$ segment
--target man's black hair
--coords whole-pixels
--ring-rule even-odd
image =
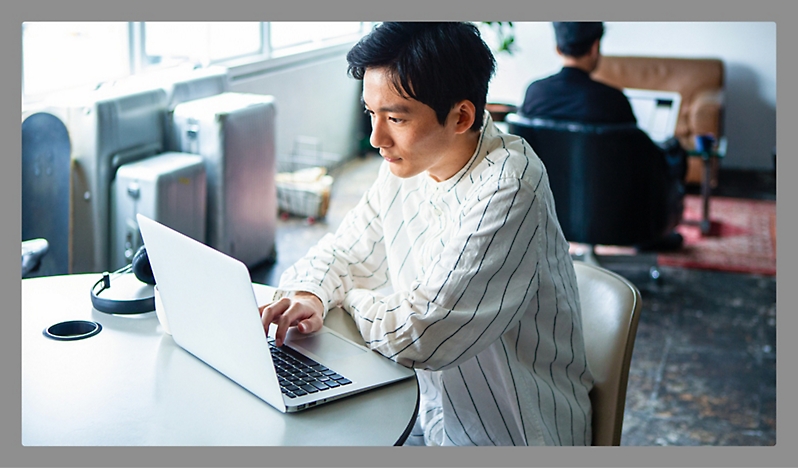
[[[555,32],[556,42],[560,52],[567,56],[576,57],[581,57],[589,52],[594,42],[602,37],[604,32],[603,22],[554,22],[553,25]]]
[[[482,125],[489,82],[495,70],[495,60],[489,48],[481,38],[479,31],[473,24],[464,22],[385,22],[376,27],[347,53],[349,75],[362,81],[367,69],[385,67],[396,91],[403,97],[414,99],[432,108],[440,124],[444,125],[447,116],[455,104],[462,100],[470,100],[476,108],[475,122],[470,129],[478,131]]]

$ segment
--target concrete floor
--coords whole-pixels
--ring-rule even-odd
[[[637,285],[644,300],[629,376],[622,445],[637,446],[666,445],[695,446],[770,446],[776,443],[776,277],[661,267],[662,280],[654,283],[648,276],[649,266],[656,260],[652,253],[634,256],[600,258],[603,266],[624,276]],[[294,217],[277,221],[277,262],[251,270],[253,281],[277,285],[280,274],[326,233],[335,228],[373,180],[381,158],[369,156],[352,160],[331,172],[335,179],[329,211],[325,219],[310,223],[306,219]],[[775,175],[768,172],[721,171],[719,187],[715,191],[717,195],[775,200]]]

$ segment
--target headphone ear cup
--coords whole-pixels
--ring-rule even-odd
[[[155,280],[148,257],[145,246],[143,244],[135,254],[132,261],[132,270],[135,276],[141,281],[147,284],[155,285]]]

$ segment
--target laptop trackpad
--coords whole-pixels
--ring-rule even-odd
[[[365,350],[354,345],[333,334],[326,332],[310,335],[301,335],[295,334],[286,342],[289,346],[305,350],[325,360],[335,360],[363,353]]]

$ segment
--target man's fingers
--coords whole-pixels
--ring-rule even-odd
[[[313,307],[309,307],[304,301],[295,301],[274,321],[277,325],[277,330],[275,333],[275,341],[278,346],[282,345],[288,331],[291,326],[297,326],[300,332],[305,333],[309,333],[321,329],[323,322],[322,318]]]
[[[277,329],[275,333],[275,339],[277,346],[281,346],[283,343],[288,330],[290,327],[306,317],[303,312],[303,308],[301,307],[301,303],[293,302],[281,315],[274,320],[277,325]]]
[[[291,301],[287,298],[281,298],[280,300],[260,308],[259,310],[264,328],[268,330],[269,325],[273,322],[282,314],[287,310],[291,303]]]
[[[315,296],[307,294],[299,294],[293,298],[284,297],[275,302],[258,308],[264,328],[268,330],[271,323],[278,325],[274,335],[276,345],[281,346],[290,327],[296,326],[301,333],[310,333],[320,330],[323,325],[321,301]]]
[[[297,327],[300,332],[305,333],[312,333],[321,329],[323,325],[323,320],[319,315],[313,314],[312,316],[304,320],[300,321]]]

